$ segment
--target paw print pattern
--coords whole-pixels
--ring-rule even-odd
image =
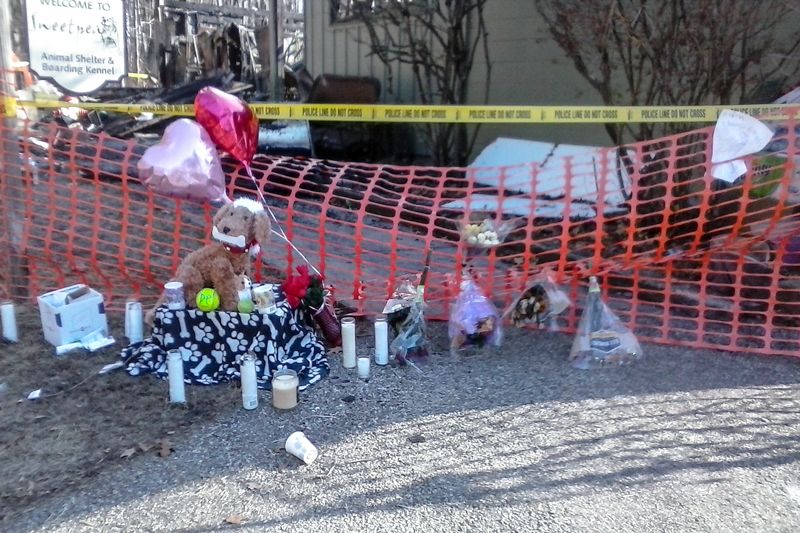
[[[273,312],[243,314],[220,311],[210,314],[188,311],[172,311],[162,308],[157,315],[152,336],[141,343],[123,348],[121,355],[126,364],[126,371],[132,375],[153,374],[163,379],[169,377],[166,362],[167,350],[178,349],[183,353],[188,382],[207,385],[239,380],[239,358],[249,350],[255,353],[259,388],[267,388],[272,370],[280,366],[295,370],[300,378],[300,388],[304,390],[311,384],[322,379],[330,372],[325,350],[313,328],[313,324],[302,310],[291,310],[284,297],[279,299]]]
[[[245,351],[247,342],[244,333],[241,331],[232,331],[229,335],[226,341],[231,351],[235,354]]]
[[[189,352],[189,360],[194,361],[198,361],[202,355],[198,348],[199,348],[197,344],[190,341],[186,341],[183,346],[184,349]],[[183,358],[186,360],[186,357]]]
[[[225,358],[225,344],[222,342],[216,342],[213,349],[211,351],[211,355],[218,365],[223,365]]]
[[[197,342],[201,344],[209,344],[213,341],[212,329],[210,325],[203,321],[198,324],[194,325],[193,324],[194,336]]]
[[[235,330],[240,326],[241,322],[239,317],[240,313],[226,313],[219,313],[220,317],[220,321],[225,328],[229,330]]]

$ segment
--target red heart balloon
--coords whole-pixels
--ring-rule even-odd
[[[213,87],[205,87],[199,91],[195,99],[195,118],[206,130],[212,139],[219,148],[228,152],[245,166],[250,164],[256,151],[258,136],[258,120],[248,105],[240,99]]]

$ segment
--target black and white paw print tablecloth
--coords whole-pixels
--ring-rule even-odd
[[[256,356],[256,366],[259,388],[270,389],[272,372],[286,367],[298,373],[301,391],[328,375],[329,367],[323,345],[317,338],[310,319],[303,310],[293,310],[281,295],[270,313],[245,313],[217,311],[206,313],[196,309],[172,310],[162,307],[156,309],[152,336],[123,349],[121,356],[130,375],[154,374],[163,379],[167,378],[167,351],[179,348],[183,356],[185,383],[207,385],[240,380],[239,363],[243,354],[252,351]]]

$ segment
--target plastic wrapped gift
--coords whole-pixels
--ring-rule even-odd
[[[487,216],[485,213],[473,213],[469,221],[462,223],[461,232],[461,237],[468,248],[481,249],[489,249],[499,246],[513,229],[520,223],[520,220],[513,221],[504,221]]]
[[[502,328],[499,313],[494,305],[471,279],[466,279],[461,282],[459,294],[452,308],[448,327],[451,344],[451,350],[457,350],[466,347],[500,346],[502,338]]]
[[[604,366],[621,365],[630,363],[642,357],[642,349],[633,332],[621,322],[619,318],[610,310],[601,298],[600,288],[596,278],[592,275],[585,308],[580,320],[570,353],[569,358],[575,368],[588,369]]]
[[[558,287],[550,271],[544,271],[534,277],[528,287],[518,295],[504,313],[504,317],[508,317],[514,326],[519,327],[532,324],[542,327],[569,307],[571,303],[566,293]]]
[[[394,334],[394,338],[390,346],[392,355],[400,364],[404,364],[410,359],[428,356],[428,347],[424,314],[424,302],[419,293],[419,288],[408,278],[400,280],[395,290],[383,309],[386,319]]]

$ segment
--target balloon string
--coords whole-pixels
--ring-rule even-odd
[[[305,262],[318,276],[323,277],[321,273],[292,242],[286,235],[280,223],[267,203],[260,186],[253,174],[249,165],[244,165],[247,173],[255,185],[260,201],[271,217],[279,231],[272,229],[272,233],[282,238]]]

